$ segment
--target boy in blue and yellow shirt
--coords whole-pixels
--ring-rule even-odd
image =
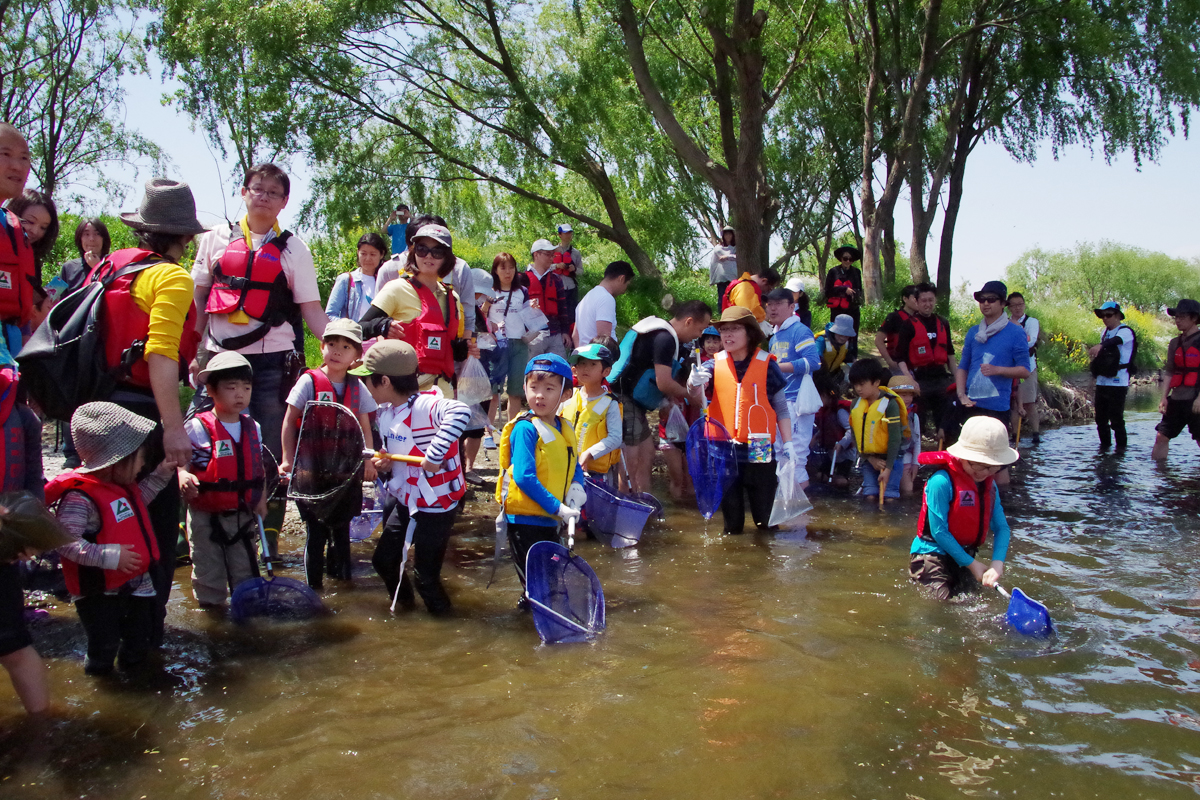
[[[497,484],[497,497],[507,521],[507,533],[517,572],[523,587],[525,583],[525,562],[528,551],[536,541],[561,541],[558,531],[559,521],[578,520],[586,498],[584,469],[579,464],[575,433],[571,424],[556,416],[560,403],[571,396],[572,370],[565,360],[554,353],[535,356],[526,366],[524,388],[530,410],[519,415],[505,426],[501,439],[500,455],[501,477]],[[525,608],[523,595],[520,607]]]

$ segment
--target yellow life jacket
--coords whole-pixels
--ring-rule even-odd
[[[499,448],[500,478],[497,482],[496,499],[506,514],[514,515],[555,517],[526,495],[512,478],[511,465],[511,433],[515,424],[522,420],[530,420],[539,434],[535,455],[537,477],[542,486],[562,503],[565,499],[566,493],[574,477],[577,451],[575,433],[569,422],[564,421],[561,430],[540,420],[532,412],[526,411],[507,423],[502,432]]]
[[[576,433],[580,453],[584,453],[594,445],[604,440],[608,436],[606,414],[610,404],[619,402],[613,394],[607,393],[588,401],[585,408],[583,399],[584,393],[582,389],[577,389],[561,407],[559,413],[560,417],[571,423]],[[593,460],[589,471],[604,473],[615,466],[620,459],[620,448]]]
[[[903,399],[885,387],[880,387],[880,397],[872,404],[860,398],[850,410],[851,425],[859,452],[863,454],[887,454],[889,442],[888,429],[889,423],[898,421],[893,417],[889,418],[885,415],[889,400],[895,400],[898,405],[903,431],[903,439],[911,438],[911,432],[908,422],[908,413]]]
[[[831,373],[837,371],[845,361],[849,351],[849,342],[839,346],[833,340],[827,333],[818,338],[823,340],[824,345],[824,349],[822,353],[822,365],[825,371]]]

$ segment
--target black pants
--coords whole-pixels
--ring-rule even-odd
[[[362,500],[361,483],[350,489],[332,505],[327,504],[319,506],[303,501],[297,501],[297,507],[306,526],[307,534],[304,556],[307,583],[314,589],[322,589],[324,573],[337,580],[350,580],[352,569],[350,545],[350,521],[361,512]]]
[[[157,607],[156,598],[116,594],[103,594],[80,598],[75,605],[88,639],[85,671],[90,674],[106,674],[112,671],[115,659],[122,669],[134,668],[144,661],[151,646]]]
[[[178,545],[181,531],[181,497],[177,481],[171,479],[147,507],[160,554],[159,560],[150,566],[150,572],[156,591],[156,602],[153,620],[152,646],[159,647],[162,643],[165,629],[166,607],[170,597],[177,560]],[[158,424],[145,441],[146,452],[145,467],[138,480],[153,471],[164,458],[163,430],[159,413],[152,396],[132,390],[118,389],[109,400],[114,403]]]
[[[400,603],[409,609],[415,606],[413,583],[430,613],[438,614],[448,612],[453,605],[441,581],[440,575],[452,528],[459,509],[441,513],[418,511],[415,515],[416,524],[413,535],[414,554],[413,561],[413,578],[410,583],[407,573],[400,575],[400,565],[403,558],[405,537],[410,518],[409,509],[402,504],[396,502],[390,511],[385,511],[385,523],[372,558],[372,566],[384,581],[390,598],[400,585]]]
[[[777,472],[778,466],[776,461],[765,463],[738,462],[738,476],[723,496],[721,506],[724,524],[724,532],[728,534],[743,534],[745,519],[745,501],[748,496],[750,510],[756,526],[764,530],[768,528],[778,482]]]
[[[534,543],[541,541],[550,541],[562,543],[557,524],[548,526],[527,524],[520,524],[509,522],[507,533],[515,567],[522,586],[526,586],[526,575],[525,571],[527,554]]]
[[[1129,387],[1109,386],[1095,386],[1095,419],[1101,446],[1106,448],[1111,445],[1110,431],[1115,437],[1117,447],[1123,449],[1128,444],[1124,416],[1125,405]]]
[[[947,430],[947,421],[946,416],[954,400],[954,395],[945,390],[954,382],[948,374],[926,378],[917,377],[917,381],[920,392],[920,403],[922,410],[921,418],[923,423],[927,419],[932,419],[935,430]]]
[[[716,307],[719,311],[722,301],[731,281],[724,281],[716,283],[717,299],[717,305]]]

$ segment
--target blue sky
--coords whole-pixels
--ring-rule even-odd
[[[1033,164],[1018,163],[998,144],[981,144],[968,162],[964,196],[955,238],[953,282],[956,286],[966,279],[974,289],[990,278],[1001,277],[1006,266],[1034,246],[1050,250],[1069,249],[1079,242],[1109,240],[1200,261],[1200,222],[1196,220],[1195,184],[1200,172],[1200,142],[1179,137],[1165,146],[1158,163],[1145,163],[1139,172],[1130,156],[1119,157],[1110,165],[1084,147],[1068,148],[1055,161],[1046,147]],[[240,201],[230,193],[231,184],[221,185],[220,174],[228,175],[228,164],[218,169],[206,137],[190,130],[190,119],[159,102],[166,88],[159,78],[162,70],[154,63],[150,74],[126,78],[128,122],[163,146],[171,158],[170,174],[192,185],[202,222],[213,223],[240,214]],[[284,224],[292,223],[308,196],[307,168],[299,157],[290,166],[293,181],[291,202],[280,218]],[[897,237],[906,243],[912,237],[906,196],[897,205]],[[935,265],[941,226],[940,212],[929,243],[929,258]],[[140,181],[149,176],[142,170],[138,188],[128,192],[125,207],[135,208],[140,196]],[[131,172],[126,183],[135,182]]]

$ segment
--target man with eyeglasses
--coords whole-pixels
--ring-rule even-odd
[[[1133,330],[1123,323],[1125,316],[1118,303],[1109,300],[1093,311],[1104,323],[1100,343],[1090,348],[1088,352],[1095,381],[1094,410],[1101,449],[1109,449],[1115,437],[1117,452],[1127,448],[1127,434],[1124,417],[1124,412],[1130,381],[1130,369],[1136,349],[1136,338]]]
[[[260,163],[246,171],[241,194],[247,212],[237,223],[218,225],[200,238],[192,271],[201,347],[194,369],[201,369],[213,353],[232,350],[245,356],[253,370],[252,395],[248,413],[261,426],[263,443],[278,460],[281,456],[281,436],[287,393],[303,362],[302,321],[319,340],[328,321],[320,297],[312,253],[304,241],[280,227],[278,217],[289,201],[290,177],[276,164]],[[277,532],[282,521],[283,504],[273,502],[266,524],[268,529]],[[202,410],[210,404],[202,390],[193,402],[193,410]]]
[[[962,408],[961,422],[975,416],[989,416],[1000,420],[1007,428],[1010,423],[1011,400],[1013,381],[1027,378],[1030,374],[1029,346],[1025,331],[1005,315],[1007,288],[1002,281],[989,281],[974,295],[984,319],[967,332],[955,377],[959,404]]]

